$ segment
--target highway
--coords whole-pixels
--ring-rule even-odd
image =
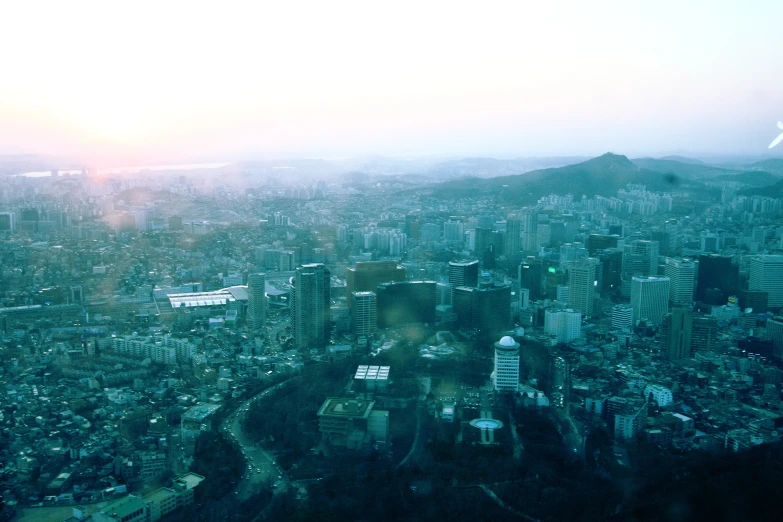
[[[246,465],[242,479],[234,493],[239,501],[248,499],[264,487],[272,486],[276,494],[285,490],[291,485],[285,473],[277,464],[273,455],[256,444],[245,435],[242,429],[242,419],[254,401],[262,399],[288,384],[291,379],[287,380],[271,387],[242,403],[233,414],[226,418],[221,425],[220,429],[223,434],[237,442],[245,458]]]

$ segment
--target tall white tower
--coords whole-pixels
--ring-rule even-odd
[[[510,391],[514,392],[518,391],[520,370],[520,359],[519,354],[520,344],[509,336],[505,336],[498,341],[494,343],[495,349],[493,381],[495,391]]]

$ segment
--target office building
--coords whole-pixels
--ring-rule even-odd
[[[730,257],[713,254],[704,254],[699,256],[696,292],[696,301],[708,304],[725,304],[729,296],[736,295],[739,289],[739,267],[733,263]]]
[[[456,287],[453,292],[453,307],[458,319],[461,328],[475,331],[481,335],[490,337],[503,333],[511,327],[511,287],[507,285],[485,284],[477,288],[465,287]]]
[[[498,341],[494,343],[495,350],[494,357],[494,361],[493,384],[496,391],[505,391],[516,392],[519,388],[520,366],[520,344],[509,336],[505,336]]]
[[[689,306],[693,303],[697,271],[697,265],[693,262],[689,260],[667,259],[665,267],[665,276],[670,278],[670,300],[673,305],[685,305]]]
[[[357,262],[353,268],[347,268],[346,273],[346,295],[348,308],[352,309],[352,293],[357,292],[376,291],[377,286],[383,283],[396,282],[401,282],[406,280],[406,269],[395,261],[368,261],[364,262]]]
[[[13,231],[15,228],[15,216],[13,212],[0,212],[0,232],[7,231]]]
[[[448,263],[449,269],[449,283],[454,287],[460,286],[473,287],[478,287],[478,282],[479,264],[478,260],[464,260],[460,261],[452,261]]]
[[[716,318],[708,316],[694,316],[692,321],[691,338],[691,353],[700,352],[708,352],[713,351],[716,346],[718,329]]]
[[[588,255],[592,257],[596,255],[598,251],[617,248],[620,237],[615,235],[590,234],[586,240],[586,246],[588,253]]]
[[[741,310],[751,309],[752,313],[765,313],[768,309],[768,292],[762,291],[740,290],[738,293],[738,304]]]
[[[624,246],[621,279],[621,294],[626,297],[630,296],[632,281],[633,276],[642,276],[657,275],[658,257],[658,249],[659,245],[656,241],[642,240],[635,240]]]
[[[460,220],[452,217],[444,223],[444,241],[457,243],[465,241],[465,224]]]
[[[523,223],[524,225],[524,233],[522,245],[522,249],[526,252],[536,252],[538,245],[538,214],[531,212],[524,215]]]
[[[412,281],[408,282],[384,283],[377,286],[376,290],[377,304],[377,322],[379,328],[387,328],[403,324],[416,323],[431,323],[435,321],[436,298],[436,283],[432,281]]]
[[[631,291],[631,305],[634,310],[634,324],[643,319],[651,323],[659,324],[668,310],[670,278],[666,277],[646,276],[648,277],[633,277]]]
[[[783,359],[783,317],[779,316],[774,316],[776,317],[769,318],[766,323],[767,337],[772,343],[772,356],[779,360]]]
[[[353,292],[352,298],[353,302],[353,306],[351,311],[352,317],[352,326],[354,337],[366,336],[367,337],[371,336],[375,333],[377,326],[377,300],[375,292]]]
[[[750,263],[749,282],[748,286],[750,291],[764,291],[768,293],[768,307],[774,310],[777,310],[783,307],[783,255],[761,255],[751,258]]]
[[[690,309],[678,308],[674,308],[671,313],[666,315],[662,323],[661,334],[661,338],[662,346],[665,351],[665,356],[668,361],[675,361],[691,357],[692,343],[693,313]]]
[[[584,317],[592,317],[595,297],[596,275],[596,263],[594,259],[586,259],[571,265],[568,271],[568,307],[582,313]]]
[[[256,330],[261,328],[265,325],[266,317],[265,273],[249,274],[247,289],[248,296],[247,313],[247,325],[249,329]]]
[[[509,216],[506,222],[505,231],[505,254],[508,259],[515,255],[520,251],[522,246],[521,235],[521,220],[515,216]]]
[[[297,268],[294,274],[289,305],[294,342],[295,347],[300,350],[322,347],[328,344],[330,338],[331,306],[330,281],[331,277],[330,271],[322,264],[308,264]]]
[[[617,248],[598,251],[597,257],[600,264],[597,269],[598,290],[602,293],[612,294],[621,291],[622,281],[623,251]]]
[[[559,310],[553,309],[548,309],[545,311],[544,324],[544,329],[547,334],[554,335],[558,343],[567,343],[579,338],[581,334],[581,321],[582,315],[580,312],[568,309],[563,309]]]
[[[613,329],[630,329],[633,325],[633,309],[630,305],[624,304],[617,304],[612,307],[611,316],[611,325]]]
[[[528,258],[528,260],[524,261],[519,265],[518,274],[519,283],[521,288],[525,288],[529,290],[529,299],[536,302],[542,298],[543,265],[541,261],[533,258]]]

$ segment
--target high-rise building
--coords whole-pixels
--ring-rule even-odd
[[[411,281],[407,282],[383,283],[378,285],[376,290],[377,302],[377,323],[379,328],[386,328],[402,324],[417,323],[431,323],[435,321],[436,298],[436,283],[432,281]]]
[[[645,319],[653,323],[659,324],[668,310],[670,279],[667,277],[648,276],[644,277],[633,277],[631,289],[631,305],[634,310],[634,322],[637,323],[640,319]]]
[[[10,212],[2,212],[0,215],[0,231],[13,231],[15,227],[15,217],[14,213]]]
[[[464,242],[465,238],[465,224],[459,219],[452,218],[444,223],[444,240],[448,242]]]
[[[645,240],[635,240],[631,242],[631,254],[639,254],[648,260],[648,269],[645,275],[657,275],[659,248],[659,244],[657,241]]]
[[[352,292],[375,291],[379,284],[391,282],[401,282],[406,280],[406,269],[395,261],[367,261],[365,262],[357,262],[354,268],[347,268],[346,273],[346,297],[348,308],[352,309]]]
[[[598,251],[598,259],[600,263],[599,273],[600,277],[595,278],[599,281],[599,290],[603,293],[613,293],[617,292],[621,289],[622,281],[623,251],[617,248]]]
[[[452,261],[448,263],[449,267],[449,284],[455,287],[460,286],[474,287],[478,286],[478,281],[479,265],[478,260],[464,260],[460,261]]]
[[[630,296],[631,283],[633,276],[642,276],[657,275],[658,257],[658,249],[659,245],[656,241],[642,240],[635,240],[624,246],[621,282],[621,292],[623,296]]]
[[[767,336],[772,343],[773,351],[773,357],[779,359],[783,359],[783,317],[775,316],[776,317],[769,318],[766,323]]]
[[[531,212],[524,215],[524,239],[522,245],[523,250],[526,252],[536,252],[538,247],[538,214]]]
[[[521,220],[515,216],[509,216],[506,222],[505,239],[505,255],[509,258],[517,254],[521,249]]]
[[[739,288],[739,267],[733,263],[730,257],[713,254],[704,254],[699,256],[696,292],[696,301],[708,304],[725,304],[729,296],[736,295]]]
[[[761,255],[751,258],[749,278],[749,290],[754,291],[764,291],[768,293],[768,306],[774,310],[783,307],[783,255]]]
[[[666,315],[662,324],[662,341],[665,351],[665,355],[668,361],[675,361],[691,357],[693,314],[690,309],[680,308],[674,308],[671,313]]]
[[[717,337],[717,322],[714,317],[706,316],[694,316],[692,321],[691,338],[691,353],[698,352],[708,352],[713,351]]]
[[[755,313],[763,313],[767,312],[768,306],[768,293],[765,291],[739,290],[738,295],[738,302],[739,306],[743,311],[749,308]]]
[[[352,326],[353,332],[356,337],[363,336],[371,336],[375,333],[377,326],[377,300],[375,292],[354,292],[352,297],[353,301],[352,316]]]
[[[519,265],[518,274],[519,283],[521,288],[527,288],[529,291],[529,300],[536,301],[542,298],[543,265],[541,261],[530,257],[527,261],[524,261]]]
[[[591,317],[593,314],[593,308],[595,297],[596,273],[596,264],[594,259],[586,259],[572,265],[569,270],[568,297],[568,303],[570,308],[580,312],[586,317]]]
[[[480,258],[490,246],[493,240],[492,234],[493,230],[489,228],[476,227],[474,233],[475,235],[474,254]]]
[[[264,326],[266,318],[265,273],[255,273],[248,276],[247,292],[248,294],[247,317],[247,326],[252,330],[260,329]]]
[[[331,305],[330,283],[331,275],[329,270],[322,264],[307,264],[297,268],[294,274],[289,305],[295,347],[300,350],[306,350],[325,346],[330,339]]]
[[[612,307],[611,316],[611,325],[613,329],[627,329],[633,327],[633,309],[630,305],[624,304],[617,304]]]
[[[496,391],[507,391],[514,392],[518,391],[519,386],[520,368],[520,344],[509,336],[505,336],[498,341],[494,343],[495,348],[494,361],[493,383]]]
[[[567,343],[579,338],[581,334],[581,319],[582,315],[580,312],[568,309],[562,310],[546,309],[544,319],[544,329],[547,334],[555,335],[558,343]]]
[[[598,251],[608,249],[617,248],[618,244],[619,236],[614,235],[590,234],[586,240],[586,246],[589,256],[595,256]]]
[[[484,336],[493,336],[504,332],[511,327],[511,290],[509,285],[486,284],[476,288],[468,287],[454,287],[452,302],[461,328],[473,330]]]
[[[691,305],[693,302],[697,270],[697,265],[693,262],[689,260],[671,259],[667,259],[665,267],[665,276],[670,278],[671,283],[670,290],[670,301],[675,305]]]

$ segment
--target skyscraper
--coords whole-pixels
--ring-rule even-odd
[[[653,323],[660,323],[668,310],[670,279],[667,277],[648,276],[644,277],[633,277],[631,288],[631,305],[634,310],[634,323],[637,323],[640,319],[645,319]]]
[[[330,308],[331,301],[330,288],[330,271],[322,264],[308,264],[297,268],[294,274],[289,305],[295,347],[301,351],[324,346],[329,342],[331,317]]]
[[[701,351],[708,352],[713,350],[717,336],[717,322],[714,317],[706,316],[694,316],[692,321],[691,338],[691,353]]]
[[[569,268],[568,299],[569,307],[580,312],[586,317],[591,317],[593,314],[593,306],[595,298],[596,266],[594,259],[585,259],[574,264]]]
[[[365,262],[357,262],[354,268],[346,268],[346,297],[348,309],[352,309],[352,292],[375,291],[379,284],[390,282],[400,282],[406,280],[406,269],[395,261],[369,261]]]
[[[751,258],[749,278],[749,290],[754,291],[764,291],[768,292],[768,306],[773,309],[777,309],[783,307],[783,255],[761,255]]]
[[[377,286],[376,292],[377,298],[377,323],[379,328],[386,328],[402,324],[415,323],[430,323],[435,321],[436,295],[436,283],[432,281],[410,281],[408,282],[384,283]]]
[[[739,269],[737,265],[733,263],[731,257],[714,254],[704,254],[699,256],[696,292],[696,301],[711,304],[725,304],[729,296],[736,295],[738,291]]]
[[[479,265],[478,260],[464,260],[460,261],[451,261],[448,263],[449,267],[449,284],[455,287],[460,286],[474,287],[478,286],[478,279]]]
[[[524,238],[522,246],[523,250],[527,252],[536,252],[537,248],[538,218],[537,213],[531,212],[524,215]]]
[[[353,292],[352,325],[353,332],[356,337],[363,336],[370,336],[375,333],[377,325],[377,300],[375,292]]]
[[[778,359],[783,359],[783,317],[777,316],[768,319],[766,323],[767,335],[772,342],[773,348],[773,356]]]
[[[249,274],[247,289],[248,296],[247,315],[247,326],[252,330],[260,329],[264,326],[266,318],[265,273]]]
[[[663,345],[666,351],[665,355],[668,361],[675,361],[691,357],[691,353],[693,314],[690,309],[680,308],[674,308],[670,314],[666,314],[663,321],[662,328],[662,339]]]
[[[505,255],[510,258],[519,252],[521,248],[521,237],[520,233],[521,229],[521,220],[516,216],[509,216],[506,221],[505,240]]]
[[[623,296],[630,296],[631,281],[634,276],[642,276],[657,275],[658,257],[658,250],[659,244],[655,241],[641,240],[634,240],[630,244],[626,244],[624,248],[623,259],[621,283],[621,292]]]
[[[694,296],[697,267],[695,263],[689,260],[667,259],[665,267],[665,276],[670,278],[671,282],[670,291],[670,301],[675,305],[692,305]]]
[[[542,289],[543,265],[541,261],[530,257],[529,260],[523,262],[519,265],[518,274],[519,283],[521,288],[527,288],[529,291],[529,299],[536,301],[542,298]]]
[[[520,371],[520,359],[519,355],[520,345],[509,336],[505,336],[498,341],[494,343],[495,348],[494,361],[493,383],[495,391],[507,391],[514,392],[518,391]]]
[[[465,287],[455,287],[453,294],[453,300],[454,311],[462,328],[474,330],[485,336],[491,336],[502,333],[510,327],[511,315],[511,297],[510,286],[489,284],[477,288]]]

